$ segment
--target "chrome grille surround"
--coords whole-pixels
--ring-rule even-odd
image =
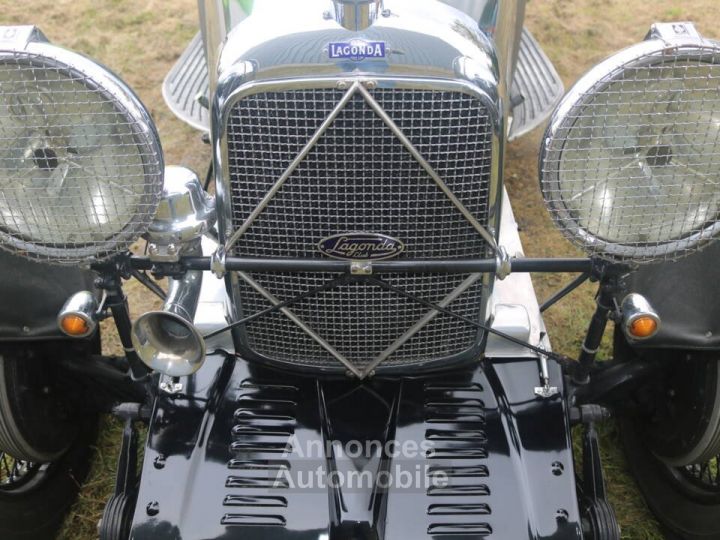
[[[256,215],[229,254],[247,257],[288,258],[323,258],[316,246],[321,239],[336,233],[357,231],[388,234],[408,244],[402,259],[459,259],[492,255],[488,243],[358,91],[346,104],[311,151],[258,214],[255,209],[354,83],[362,83],[377,102],[452,192],[466,212],[493,233],[497,230],[501,143],[497,135],[501,130],[495,102],[472,84],[463,82],[386,79],[358,80],[318,79],[281,84],[265,82],[245,85],[224,101],[218,135],[219,168],[218,201],[225,214],[222,239],[235,235],[252,213]],[[237,332],[238,349],[247,358],[327,371],[346,368],[361,378],[376,370],[400,370],[478,358],[483,335],[477,328],[370,284],[354,281],[293,305],[290,309],[259,318]],[[393,285],[473,320],[483,320],[493,276],[397,274],[381,277]],[[306,292],[332,279],[330,275],[293,273],[283,274],[230,275],[229,281],[239,319]],[[396,181],[394,190],[385,183],[390,177]],[[345,140],[338,151],[336,141]]]

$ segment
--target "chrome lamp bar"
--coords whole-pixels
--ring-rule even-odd
[[[224,265],[226,271],[241,272],[290,272],[311,273],[315,272],[330,273],[355,273],[355,262],[351,261],[313,259],[270,259],[226,257]],[[378,261],[371,263],[371,274],[398,273],[441,273],[456,274],[490,273],[498,271],[498,260],[493,258],[483,259]],[[511,272],[530,273],[584,273],[593,271],[595,262],[589,258],[516,258],[509,261]],[[211,271],[211,257],[183,257],[178,264],[183,270]],[[138,270],[163,269],[164,265],[142,257],[130,257],[130,266]]]

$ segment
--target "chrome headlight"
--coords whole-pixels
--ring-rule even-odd
[[[27,33],[27,27],[19,27],[21,35],[11,44],[0,41],[0,245],[7,250],[34,259],[65,264],[73,264],[98,260],[125,249],[145,232],[155,213],[162,190],[163,160],[158,135],[147,111],[137,98],[115,75],[91,60],[48,43],[36,32]]]
[[[582,78],[560,104],[544,138],[540,167],[543,196],[556,222],[572,241],[592,253],[610,260],[644,262],[678,257],[692,252],[720,234],[720,45],[701,38],[690,24],[656,25],[646,41],[623,51],[603,62]]]

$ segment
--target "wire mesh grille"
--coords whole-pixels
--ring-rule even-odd
[[[467,258],[487,255],[487,244],[361,96],[357,93],[317,144],[235,246],[235,254],[248,257],[322,258],[317,243],[331,235],[356,231],[389,235],[405,243],[404,258]],[[492,159],[492,122],[484,105],[474,97],[461,93],[426,90],[373,90],[373,96],[438,173],[451,190],[481,223],[487,223]],[[233,107],[227,128],[228,154],[234,228],[240,227],[345,94],[332,88],[255,94],[241,100]],[[358,367],[364,367],[426,314],[429,309],[372,285],[352,282],[304,301],[290,308],[298,317]],[[245,327],[246,346],[265,357],[300,364],[314,365],[337,364],[336,359],[284,315],[276,313],[259,319]],[[480,338],[476,328],[446,316],[438,316],[387,360],[385,364],[421,363],[469,352]],[[323,274],[252,274],[253,279],[280,300],[288,300],[331,279]],[[464,276],[419,275],[392,277],[394,284],[427,300],[439,302],[463,282]],[[452,304],[452,308],[465,316],[478,321],[482,306],[482,286],[476,284]],[[241,281],[239,293],[245,315],[267,308],[268,301]]]
[[[154,215],[162,188],[163,161],[156,134],[143,115],[142,106],[97,66],[97,74],[57,59],[23,52],[0,53],[0,243],[5,249],[35,259],[67,264],[99,259],[125,249],[143,233]]]
[[[428,308],[380,287],[360,282],[344,284],[293,305],[290,310],[358,368],[364,368],[415,323],[428,313]],[[245,328],[248,347],[270,358],[299,365],[320,366],[338,362],[311,337],[281,313],[276,312],[261,319]],[[437,317],[384,362],[385,366],[432,361],[464,352],[473,345],[479,336],[476,328],[443,314]],[[436,274],[419,276],[388,276],[386,281],[434,303],[438,303],[460,285],[466,276]],[[295,274],[254,275],[257,282],[282,300],[295,297],[310,289],[318,287],[337,276],[326,274],[299,275]],[[479,282],[449,307],[454,313],[477,320],[482,299],[482,286]],[[267,301],[249,293],[246,286],[241,286],[243,306],[247,315],[268,307]]]
[[[574,243],[608,259],[644,262],[676,258],[700,248],[717,233],[720,196],[720,53],[714,48],[676,50],[672,55],[664,51],[632,58],[609,72],[587,90],[572,98],[574,102],[565,115],[552,126],[541,165],[543,194],[555,220]]]

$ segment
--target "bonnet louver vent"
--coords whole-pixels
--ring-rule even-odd
[[[229,475],[224,486],[233,492],[225,497],[223,504],[228,510],[220,522],[226,526],[286,526],[285,512],[288,506],[288,499],[281,494],[290,487],[286,478],[291,464],[283,457],[292,451],[291,438],[295,431],[298,388],[291,386],[260,384],[250,381],[246,381],[241,384],[237,410],[234,415],[235,425],[231,428],[232,438],[230,450],[233,457],[228,464]]]
[[[433,518],[427,529],[428,535],[441,537],[448,536],[488,537],[492,532],[491,526],[482,520],[482,516],[491,516],[491,508],[487,500],[491,493],[486,481],[490,474],[487,465],[483,462],[488,456],[487,437],[484,431],[485,423],[485,406],[482,398],[483,388],[476,384],[425,384],[425,417],[426,427],[425,438],[432,446],[427,456],[432,463],[428,473],[433,477],[446,479],[443,484],[429,486],[427,493],[428,503],[427,514]]]

